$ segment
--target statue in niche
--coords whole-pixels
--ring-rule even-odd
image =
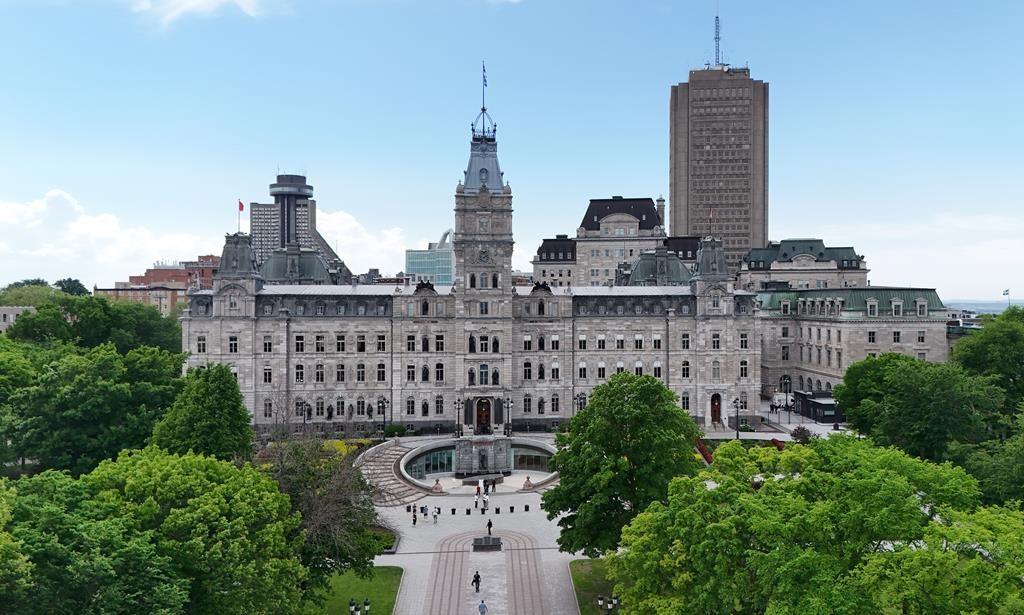
[[[487,470],[487,454],[485,450],[479,450],[479,470]]]

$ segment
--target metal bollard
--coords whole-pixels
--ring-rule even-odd
[[[530,508],[530,506],[531,505],[528,504],[524,505],[524,510],[525,512],[529,512]]]
[[[495,510],[495,514],[500,514],[500,507],[496,507]]]
[[[466,509],[466,514],[467,516],[471,515],[471,510],[473,509],[467,508]]]
[[[514,513],[514,505],[510,505],[509,508],[509,513]]]

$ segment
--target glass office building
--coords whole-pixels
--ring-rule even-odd
[[[428,281],[435,285],[450,285],[454,283],[454,252],[452,240],[453,230],[448,228],[437,243],[429,243],[426,250],[406,250],[405,269],[405,276],[413,283]]]

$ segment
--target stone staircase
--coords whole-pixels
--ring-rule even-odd
[[[360,465],[360,469],[373,489],[373,503],[380,506],[400,506],[408,504],[428,495],[427,491],[414,487],[401,479],[397,467],[398,460],[413,448],[401,445],[392,445],[381,452],[366,459]]]

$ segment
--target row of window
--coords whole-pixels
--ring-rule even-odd
[[[842,314],[843,304],[842,300],[820,300],[814,301],[800,300],[796,311],[799,315],[824,316],[838,316]],[[902,301],[892,301],[891,306],[891,317],[904,317],[904,307]],[[916,314],[920,317],[928,317],[928,301],[917,301],[916,306]],[[871,317],[877,317],[879,313],[877,301],[870,300],[866,303],[867,315]],[[786,315],[791,314],[791,305],[789,301],[784,301],[780,303],[781,314]]]
[[[498,337],[469,335],[467,349],[468,353],[500,353],[500,343]],[[421,336],[418,341],[416,334],[407,335],[406,350],[414,353],[417,349],[417,340],[421,352],[429,352],[431,345],[429,336]],[[560,338],[556,335],[547,340],[542,335],[537,338],[537,350],[545,352],[547,344],[552,351],[560,350]],[[327,352],[327,335],[315,334],[310,350],[317,353]],[[306,336],[297,334],[294,338],[295,353],[307,352]],[[336,352],[346,352],[347,347],[346,336],[339,334],[335,336],[334,345]],[[445,352],[445,339],[443,334],[435,334],[433,341],[434,352]],[[355,352],[367,352],[367,335],[356,335]],[[722,349],[722,333],[711,333],[710,347],[713,351]],[[644,350],[646,341],[645,335],[635,333],[632,346],[633,350]],[[228,353],[239,353],[239,337],[231,334],[228,338]],[[196,352],[200,354],[207,352],[207,336],[199,335],[196,339]],[[738,349],[749,349],[749,333],[743,332],[738,334]],[[386,335],[376,335],[376,352],[386,352]],[[679,348],[686,350],[691,348],[691,337],[689,333],[682,333]],[[595,341],[597,351],[606,349],[607,340],[605,334],[597,334]],[[577,350],[588,350],[588,335],[580,334],[577,341]],[[532,335],[524,335],[523,340],[523,351],[532,351],[534,345]],[[654,334],[651,339],[651,349],[658,350],[663,347],[660,334]],[[263,352],[268,353],[273,351],[272,335],[263,338]],[[625,336],[618,333],[614,339],[615,349],[625,349]],[[783,337],[788,337],[788,327],[783,327]],[[919,342],[923,342],[923,330],[919,334]],[[873,337],[873,331],[868,335]],[[818,332],[820,340],[820,327]]]

